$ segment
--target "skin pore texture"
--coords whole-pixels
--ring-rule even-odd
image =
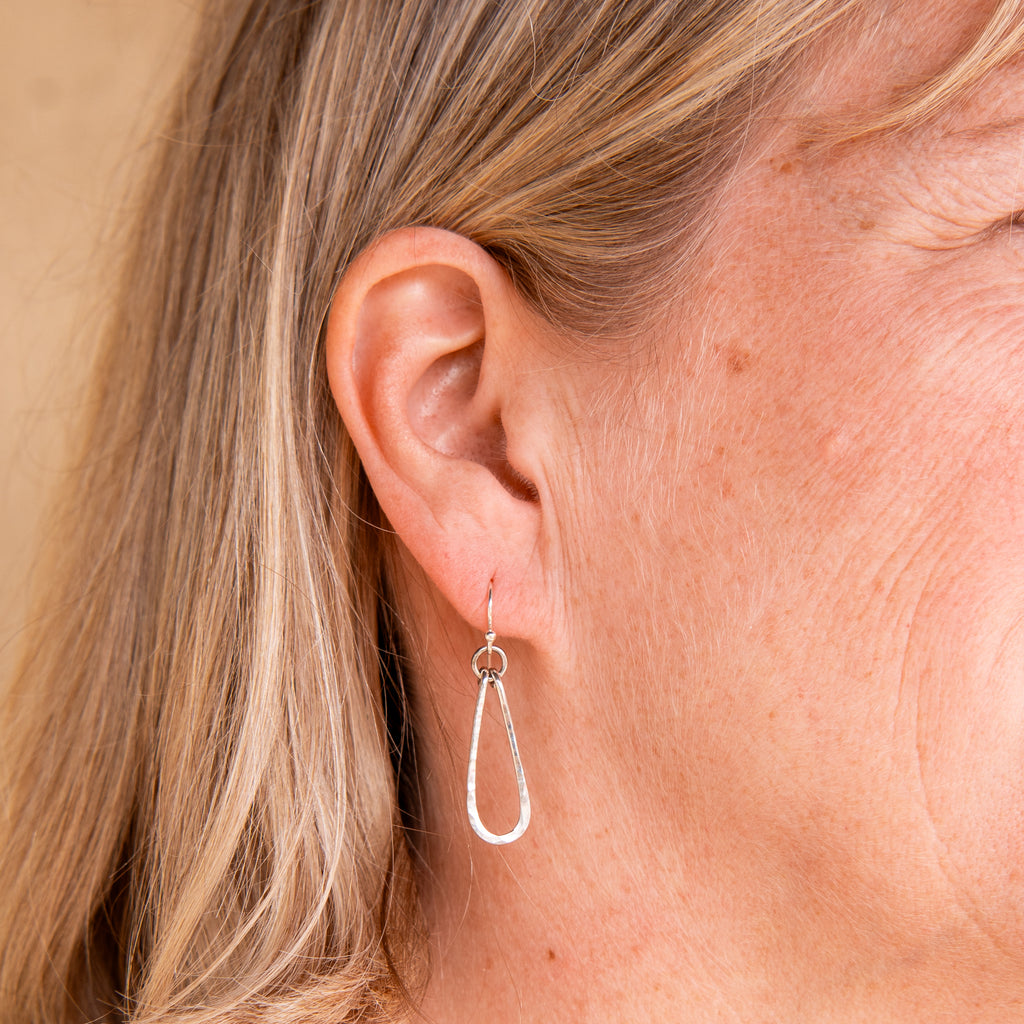
[[[465,240],[428,230],[392,235],[361,259],[338,291],[327,338],[332,389],[397,537],[408,588],[402,616],[423,639],[413,652],[422,778],[429,812],[419,846],[422,896],[434,954],[423,1014],[432,1021],[1024,1022],[1024,323],[1024,76],[1024,63],[1005,66],[938,118],[895,137],[867,137],[826,149],[808,144],[807,124],[867,107],[950,60],[988,6],[917,4],[885,19],[810,74],[781,115],[754,137],[718,199],[716,224],[690,284],[640,345],[610,361],[571,355],[487,257]],[[468,660],[482,639],[487,581],[495,578],[495,626],[510,663],[505,680],[535,811],[529,832],[513,847],[485,848],[465,825],[464,776],[476,688]],[[516,796],[492,697],[480,768],[482,816],[495,832],[515,822]]]

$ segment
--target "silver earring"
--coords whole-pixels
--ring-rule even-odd
[[[467,777],[467,810],[470,823],[475,833],[486,842],[496,845],[508,844],[521,837],[529,824],[531,812],[530,800],[521,762],[515,733],[502,681],[508,662],[505,652],[493,643],[496,638],[492,623],[493,585],[488,590],[487,620],[488,624],[484,646],[480,647],[473,656],[471,663],[474,673],[480,682],[475,712]],[[493,687],[497,694],[505,726],[518,788],[519,800],[519,821],[510,832],[500,835],[491,832],[483,824],[479,816],[476,795],[476,771],[480,733],[488,687]],[[481,667],[480,660],[486,654],[486,665]],[[500,663],[495,667],[494,658]]]

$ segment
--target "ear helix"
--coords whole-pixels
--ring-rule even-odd
[[[531,813],[530,799],[521,762],[515,733],[502,680],[508,664],[506,653],[494,643],[496,637],[492,626],[493,582],[488,587],[487,617],[488,623],[484,646],[480,647],[472,657],[471,666],[479,682],[479,687],[474,719],[467,776],[467,810],[470,824],[477,836],[492,845],[505,845],[513,842],[522,836],[529,824]],[[487,829],[481,821],[477,808],[476,789],[477,758],[483,714],[489,687],[493,687],[497,694],[510,749],[519,795],[519,819],[514,828],[505,834],[496,834]],[[486,665],[480,666],[481,658],[486,655]],[[499,666],[493,665],[496,657]]]

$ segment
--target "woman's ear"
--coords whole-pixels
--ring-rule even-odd
[[[488,583],[495,580],[496,630],[529,638],[542,615],[542,489],[538,485],[551,424],[545,425],[544,390],[530,356],[544,349],[531,334],[537,323],[498,264],[478,246],[463,237],[433,228],[408,228],[387,234],[361,255],[346,272],[333,301],[326,334],[327,367],[332,393],[382,509],[403,543],[442,594],[466,621],[483,629]]]

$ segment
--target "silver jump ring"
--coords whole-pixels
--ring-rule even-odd
[[[500,679],[507,667],[507,658],[505,652],[498,645],[488,644],[478,649],[472,659],[472,668],[477,678],[481,679],[485,671]],[[489,664],[482,669],[479,665],[479,660],[483,654],[488,654],[488,663],[492,654],[497,654],[500,659],[500,668],[494,668]]]

